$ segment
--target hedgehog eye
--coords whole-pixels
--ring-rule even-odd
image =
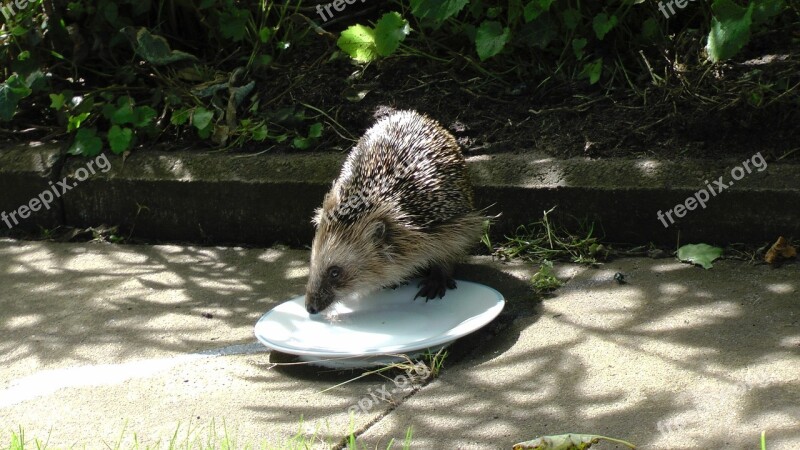
[[[341,274],[341,270],[342,269],[337,266],[333,266],[328,269],[328,276],[332,279],[338,279]]]

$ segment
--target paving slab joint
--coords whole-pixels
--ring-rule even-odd
[[[504,331],[509,329],[518,318],[525,316],[521,313],[501,313],[492,323],[473,334],[464,337],[455,342],[450,349],[454,352],[452,356],[448,356],[447,361],[454,363],[469,361],[482,354],[487,345]],[[390,414],[397,408],[420,392],[437,378],[429,377],[418,387],[413,390],[407,395],[395,402],[390,403],[388,408],[358,430],[353,432],[353,436],[357,439]],[[344,436],[341,441],[331,449],[335,450],[345,450],[349,441],[349,436]]]

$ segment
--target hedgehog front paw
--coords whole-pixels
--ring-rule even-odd
[[[456,289],[457,286],[455,281],[448,270],[441,268],[432,268],[429,275],[418,284],[420,288],[414,299],[415,300],[419,297],[425,298],[426,302],[431,299],[438,298],[443,298],[448,288],[449,289]]]

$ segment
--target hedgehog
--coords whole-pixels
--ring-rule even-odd
[[[393,111],[379,120],[363,135],[350,152],[339,175],[312,219],[316,229],[312,245],[309,277],[306,289],[305,308],[311,314],[317,314],[339,300],[352,296],[357,297],[384,287],[395,287],[415,277],[423,277],[416,296],[427,299],[443,298],[447,290],[456,288],[453,272],[454,264],[466,255],[479,238],[485,219],[473,208],[473,195],[468,178],[465,159],[455,138],[434,120],[414,111]]]

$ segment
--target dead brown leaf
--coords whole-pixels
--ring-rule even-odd
[[[772,246],[766,253],[764,258],[767,263],[774,264],[787,259],[795,258],[797,254],[795,247],[789,244],[783,236],[780,236]]]

